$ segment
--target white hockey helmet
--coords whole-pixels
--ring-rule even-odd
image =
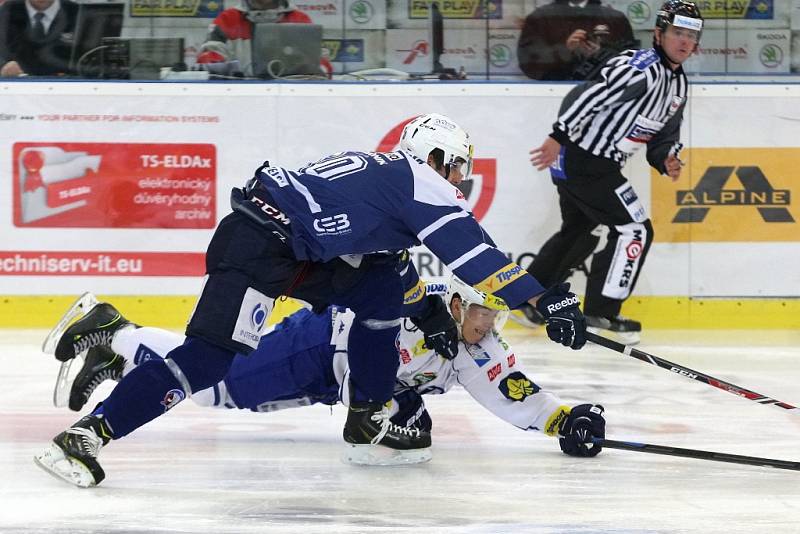
[[[461,171],[464,180],[469,179],[472,171],[473,157],[473,147],[470,143],[468,134],[450,118],[433,113],[420,116],[414,119],[404,127],[400,141],[400,148],[412,154],[423,161],[427,161],[429,155],[435,149],[441,149],[444,154],[444,164],[448,166],[461,165]]]
[[[458,295],[461,300],[461,326],[467,316],[473,321],[487,322],[492,320],[492,327],[494,331],[499,332],[505,324],[510,313],[507,305],[503,299],[494,295],[480,291],[469,285],[453,275],[450,281],[445,299],[445,301],[449,306],[454,296]]]

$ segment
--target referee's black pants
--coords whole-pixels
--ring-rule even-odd
[[[619,314],[623,302],[633,291],[653,239],[653,227],[633,187],[621,173],[619,165],[608,159],[598,157],[572,145],[562,147],[560,170],[551,170],[558,192],[562,223],[560,230],[545,243],[527,270],[546,287],[561,282],[593,252],[599,240],[599,235],[595,230],[600,225],[608,227],[608,239],[605,248],[594,255],[589,272],[584,303],[584,314],[592,316],[612,317]]]

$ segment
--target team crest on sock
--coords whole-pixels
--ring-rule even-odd
[[[167,411],[185,399],[185,394],[182,390],[178,389],[170,389],[166,394],[164,398],[161,403],[164,407],[164,411]]]

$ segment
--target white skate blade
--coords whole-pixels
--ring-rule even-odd
[[[74,358],[61,363],[53,393],[53,402],[54,406],[59,408],[68,406],[70,394],[73,382],[79,373],[86,355],[87,350]],[[80,365],[72,366],[74,361],[79,361]],[[70,369],[78,369],[71,373]]]
[[[592,327],[587,327],[587,331],[607,338],[625,345],[637,345],[640,341],[640,332],[616,332],[600,328]]]
[[[385,446],[368,444],[360,445],[347,443],[342,459],[344,463],[355,465],[384,466],[390,466],[409,465],[427,462],[433,457],[430,448],[403,450],[393,449]]]
[[[41,468],[53,476],[70,484],[83,488],[92,487],[96,485],[95,479],[87,467],[79,461],[67,457],[59,447],[53,443],[50,443],[49,447],[40,454],[34,457],[34,462]]]
[[[76,300],[46,337],[42,346],[42,352],[49,354],[53,354],[60,338],[76,317],[85,315],[90,310],[100,302],[91,292],[86,292]]]

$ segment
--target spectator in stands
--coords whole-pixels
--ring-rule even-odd
[[[311,19],[304,13],[291,6],[288,0],[241,0],[242,5],[226,9],[215,18],[212,24],[206,41],[202,46],[197,58],[198,64],[205,64],[238,61],[241,69],[245,71],[252,62],[251,53],[251,40],[253,36],[253,28],[256,23],[312,23]],[[320,66],[328,76],[332,73],[332,67],[327,59],[323,58]]]
[[[56,75],[69,72],[69,66],[72,47],[70,36],[74,33],[78,10],[78,5],[70,0],[8,0],[0,6],[0,76],[11,77],[26,75]]]
[[[631,26],[625,15],[609,6],[601,5],[601,0],[555,0],[550,4],[539,7],[527,16],[518,43],[518,58],[521,70],[530,78],[541,80],[589,80],[598,75],[606,60],[625,49],[637,47]]]

